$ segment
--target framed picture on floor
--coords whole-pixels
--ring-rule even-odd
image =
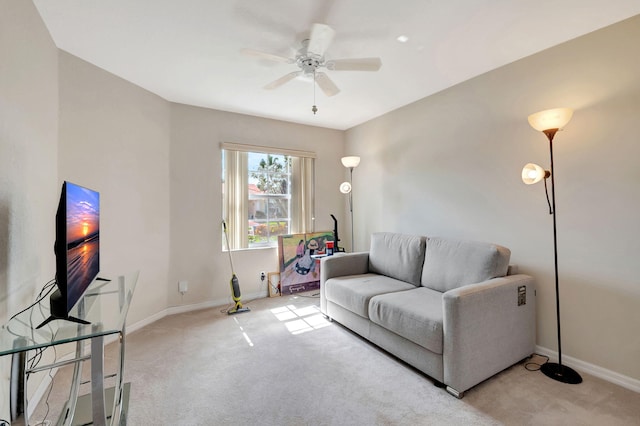
[[[317,254],[324,253],[326,248],[326,242],[334,239],[332,231],[323,231],[321,232],[283,235],[278,237],[278,249],[280,268],[280,282],[282,294],[291,294],[302,291],[307,291],[315,289],[319,289],[320,269],[320,260],[312,257]]]

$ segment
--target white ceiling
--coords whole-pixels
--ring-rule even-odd
[[[640,0],[261,0],[33,0],[58,47],[173,102],[344,130],[473,77],[560,43],[640,13]],[[262,89],[264,85],[298,68],[294,65],[267,61],[241,54],[239,49],[247,47],[286,56],[294,54],[314,22],[327,23],[337,32],[325,56],[330,59],[358,57],[381,57],[383,66],[378,72],[326,71],[342,92],[330,98],[316,89],[317,116],[310,111],[314,99],[313,82],[294,80],[273,91]],[[399,35],[409,36],[408,42],[401,43],[396,40]]]

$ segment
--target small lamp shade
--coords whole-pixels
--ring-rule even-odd
[[[349,168],[354,168],[358,166],[360,162],[360,157],[358,156],[347,156],[341,158],[341,161],[344,167]]]
[[[529,185],[534,184],[540,181],[544,178],[550,177],[550,173],[546,171],[540,166],[536,164],[532,163],[527,163],[522,170],[522,179],[525,184]]]
[[[345,182],[342,183],[339,188],[341,193],[346,194],[350,193],[352,189],[352,187],[350,183],[345,181]]]
[[[528,117],[529,124],[535,129],[542,132],[553,129],[561,129],[569,122],[573,114],[573,110],[569,108],[556,108],[552,109],[546,110],[532,114]]]

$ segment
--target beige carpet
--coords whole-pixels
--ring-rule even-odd
[[[625,389],[585,374],[582,385],[567,385],[552,381],[539,372],[529,372],[521,365],[516,365],[468,391],[462,401],[452,397],[443,389],[435,387],[430,379],[335,323],[329,323],[319,314],[317,298],[287,296],[249,302],[252,312],[229,316],[217,310],[205,310],[168,317],[127,336],[126,381],[132,382],[128,425],[498,425],[640,425],[640,394]],[[56,377],[50,401],[49,419],[55,419],[61,389],[69,379],[69,371],[62,371]],[[113,365],[113,347],[108,350],[107,369]],[[41,417],[46,406],[40,404],[37,412]]]

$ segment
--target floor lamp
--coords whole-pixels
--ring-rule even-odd
[[[564,127],[571,119],[573,112],[570,108],[556,108],[535,113],[528,117],[529,124],[535,129],[544,133],[549,140],[550,160],[550,170],[545,170],[541,167],[532,163],[526,164],[522,171],[522,179],[525,184],[534,184],[544,179],[544,181],[549,211],[553,218],[554,263],[555,271],[556,308],[557,320],[558,358],[558,363],[547,362],[540,367],[541,371],[548,377],[561,382],[571,384],[578,384],[582,382],[580,374],[574,370],[562,364],[560,312],[560,302],[558,272],[558,263],[556,217],[554,172],[553,153],[553,139],[558,130]],[[547,187],[547,180],[550,176],[551,180],[551,201],[550,203]]]
[[[344,167],[348,168],[350,172],[350,178],[348,182],[343,182],[340,186],[340,191],[344,194],[349,194],[349,204],[351,220],[351,248],[354,253],[354,231],[353,210],[352,183],[353,169],[359,165],[360,161],[360,157],[356,156],[348,156],[340,158]]]

